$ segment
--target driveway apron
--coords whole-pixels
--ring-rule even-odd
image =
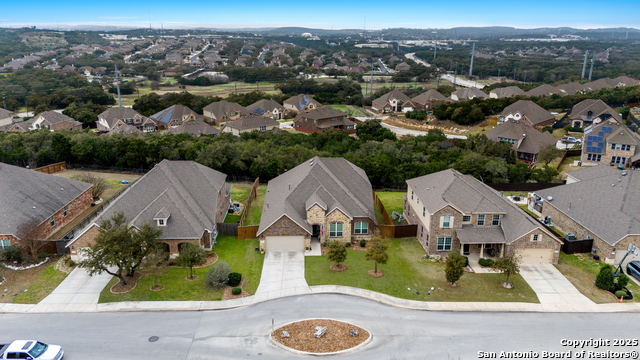
[[[261,280],[255,295],[256,300],[272,299],[280,297],[312,293],[305,279],[304,251],[269,251],[266,253],[262,271]]]

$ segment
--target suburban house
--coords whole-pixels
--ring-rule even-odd
[[[97,129],[100,131],[110,131],[117,127],[121,124],[128,125],[135,127],[139,130],[145,132],[152,132],[158,129],[156,121],[139,113],[131,108],[125,107],[111,107],[98,115],[98,120],[96,121]]]
[[[516,86],[510,86],[502,88],[497,88],[493,90],[490,91],[489,97],[497,99],[498,98],[509,98],[517,96],[526,96],[526,94],[523,90]]]
[[[500,257],[507,251],[513,250],[522,256],[522,263],[557,263],[562,242],[554,235],[507,198],[470,175],[464,175],[451,168],[439,172],[407,180],[408,189],[405,196],[404,215],[408,223],[418,225],[417,234],[419,241],[429,255],[445,256],[451,251],[458,251],[467,256],[473,262],[489,257]]]
[[[115,134],[121,135],[140,134],[144,133],[136,127],[135,126],[122,123],[117,123],[112,129],[107,132],[107,135],[117,135]]]
[[[185,243],[192,243],[210,251],[217,236],[217,224],[223,222],[229,206],[231,185],[226,183],[226,175],[217,171],[192,161],[177,161],[163,160],[150,171],[131,185],[84,229],[67,244],[73,261],[81,259],[83,249],[91,246],[99,231],[99,226],[103,220],[109,220],[114,214],[122,212],[126,219],[128,226],[139,228],[147,224],[162,230],[161,241],[165,250],[173,255],[177,255]]]
[[[167,128],[176,127],[187,121],[194,121],[198,119],[198,114],[189,108],[185,106],[177,104],[179,105],[174,105],[155,114],[150,117],[156,121],[159,127],[161,126]]]
[[[311,95],[300,94],[291,97],[283,102],[284,108],[291,111],[299,112],[307,110],[313,110],[322,107],[322,104],[312,98]]]
[[[77,216],[89,208],[93,202],[92,195],[92,185],[82,182],[48,174],[11,165],[0,163],[0,190],[3,194],[0,198],[0,251],[10,246],[18,246],[15,242],[20,235],[28,229],[33,229],[30,235],[42,240],[46,239],[73,220]]]
[[[371,109],[376,112],[382,113],[385,112],[405,112],[412,111],[419,107],[406,95],[398,90],[393,90],[389,92],[374,100],[373,100]]]
[[[17,122],[12,125],[9,131],[19,132],[34,131],[32,130],[45,129],[51,131],[82,131],[82,123],[76,121],[72,118],[61,113],[53,111],[45,111],[26,121],[22,122]]]
[[[374,210],[372,187],[365,172],[350,162],[342,158],[325,158],[315,157],[269,181],[265,198],[262,215],[257,235],[260,240],[260,249],[268,251],[301,251],[311,247],[311,241],[318,241],[322,243],[333,240],[344,242],[353,242],[372,239],[376,224],[376,218]]]
[[[402,62],[395,66],[395,71],[399,72],[406,71],[410,70],[411,68],[412,67],[408,64],[404,62]]]
[[[595,123],[601,122],[610,118],[614,119],[619,123],[623,122],[620,114],[610,107],[600,99],[587,99],[573,106],[569,119],[571,126],[577,128],[583,128]]]
[[[13,113],[9,111],[2,108],[0,108],[0,126],[2,126],[9,125],[13,123]]]
[[[308,133],[319,132],[329,129],[335,129],[350,132],[355,132],[355,124],[352,120],[348,119],[347,114],[331,107],[323,107],[321,108],[312,110],[308,112],[302,112],[297,115],[294,120],[294,129],[300,131]]]
[[[236,103],[229,102],[225,100],[220,101],[212,103],[203,108],[203,115],[207,121],[211,122],[217,125],[229,121],[237,119],[242,115],[244,115],[247,113],[244,107]]]
[[[536,162],[539,151],[548,146],[555,146],[557,141],[549,132],[541,132],[525,123],[516,120],[512,120],[501,124],[486,132],[486,137],[493,141],[501,141],[511,143],[517,154],[518,159],[531,163]]]
[[[206,135],[207,136],[213,136],[218,135],[222,132],[205,122],[201,120],[196,120],[183,123],[177,127],[173,127],[167,130],[163,135],[170,134],[190,134],[196,136]]]
[[[434,89],[431,89],[411,99],[418,109],[427,110],[431,110],[438,104],[447,101],[446,97]]]
[[[584,86],[581,84],[576,82],[572,82],[572,83],[563,84],[556,87],[557,91],[557,93],[561,96],[573,95],[584,90]]]
[[[537,97],[550,96],[554,94],[558,93],[558,90],[554,87],[548,84],[543,84],[533,89],[529,90],[526,94],[533,97]]]
[[[276,120],[280,120],[288,116],[289,112],[284,106],[273,100],[262,99],[246,107],[246,111],[249,113],[272,118]]]
[[[534,127],[542,127],[552,125],[556,120],[555,116],[532,101],[528,100],[519,100],[514,103],[506,107],[499,116],[500,123],[512,120],[520,121]]]
[[[451,101],[471,100],[475,98],[489,99],[489,95],[478,89],[474,87],[466,88],[457,90],[452,93],[450,97]]]
[[[627,247],[630,243],[640,247],[640,213],[639,209],[640,199],[640,171],[622,171],[608,165],[598,165],[570,172],[569,171],[567,184],[538,191],[529,198],[529,209],[550,220],[552,225],[562,232],[574,234],[577,240],[593,239],[593,253],[597,255],[605,262],[618,266],[627,252]],[[625,264],[632,260],[640,260],[630,253],[625,260]]]
[[[593,124],[585,128],[582,147],[581,160],[583,164],[607,164],[637,168],[640,164],[640,135],[632,131],[625,125],[610,117],[608,120]]]
[[[242,133],[256,131],[271,131],[275,128],[279,128],[280,123],[272,118],[271,117],[267,117],[255,115],[246,115],[248,116],[243,116],[233,121],[225,123],[221,130],[222,133],[231,133],[234,135],[238,136]]]

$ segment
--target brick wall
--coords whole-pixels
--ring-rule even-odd
[[[99,232],[99,227],[96,225],[94,225],[84,233],[77,238],[70,247],[70,253],[71,257],[74,261],[78,261],[79,249],[86,248],[92,246],[96,237],[98,236]]]
[[[605,143],[604,150],[606,154],[602,154],[600,161],[588,161],[588,155],[586,152],[586,144],[583,145],[583,151],[581,155],[581,162],[586,163],[601,164],[610,165],[613,156],[618,156],[626,158],[625,165],[627,167],[630,163],[630,159],[634,154],[636,145],[631,145],[631,151],[615,150],[611,148],[611,143]]]
[[[65,207],[61,208],[52,215],[54,218],[54,225],[52,226],[50,222],[50,218],[48,218],[38,225],[34,231],[33,235],[40,239],[46,239],[60,229],[73,220],[77,216],[90,207],[93,200],[91,193],[91,187],[82,193],[69,203],[66,206],[66,217],[64,211]]]
[[[228,194],[225,193],[226,185],[224,182],[222,185],[221,191],[218,195],[216,210],[215,224],[222,223],[227,213],[230,203],[230,193]],[[208,229],[211,230],[213,229]]]
[[[283,216],[277,221],[263,232],[260,236],[260,240],[264,240],[266,236],[305,236],[305,238],[309,237],[310,239],[310,235],[308,232],[286,216]]]
[[[376,225],[374,221],[368,218],[354,218],[353,221],[351,237],[351,241],[354,242],[358,242],[362,240],[367,240],[365,241],[371,240]],[[368,225],[368,233],[366,234],[355,234],[355,223],[358,222],[366,222]]]
[[[539,228],[529,233],[524,235],[506,246],[505,251],[509,251],[511,249],[547,249],[551,248],[554,250],[552,263],[557,264],[558,262],[561,246],[560,242],[550,236]],[[533,235],[538,235],[538,241],[532,241]]]
[[[429,242],[427,247],[427,252],[431,255],[435,254],[447,257],[448,251],[437,251],[437,237],[452,237],[452,242],[451,251],[459,251],[461,246],[456,234],[455,229],[462,228],[462,217],[463,215],[451,206],[448,205],[431,215],[431,222],[429,230],[428,228],[429,238]],[[440,228],[440,218],[443,216],[451,216],[453,220],[450,228]]]

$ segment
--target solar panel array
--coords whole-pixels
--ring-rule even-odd
[[[597,136],[593,135],[591,135],[587,136],[587,152],[594,153],[601,153],[604,146],[603,138],[604,136],[604,132],[600,131]]]
[[[612,131],[612,127],[604,126],[603,129],[603,131],[607,133],[611,133]]]
[[[255,114],[264,115],[265,109],[261,108],[256,108],[254,111]]]

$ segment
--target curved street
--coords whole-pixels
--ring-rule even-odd
[[[399,309],[368,300],[342,295],[316,295],[289,297],[229,310],[180,312],[122,312],[100,313],[8,314],[0,315],[0,343],[32,338],[63,346],[66,359],[227,359],[250,358],[274,359],[303,357],[279,349],[270,344],[267,339],[273,317],[276,327],[291,321],[310,318],[332,318],[350,322],[373,332],[373,341],[361,350],[338,357],[348,359],[478,359],[478,351],[498,352],[503,351],[577,351],[559,344],[562,339],[587,340],[591,338],[616,339],[637,338],[640,333],[640,315],[636,313],[546,313],[436,312]],[[625,348],[613,347],[583,348],[588,351],[639,351],[638,346]],[[157,343],[147,341],[152,336],[159,336]]]

